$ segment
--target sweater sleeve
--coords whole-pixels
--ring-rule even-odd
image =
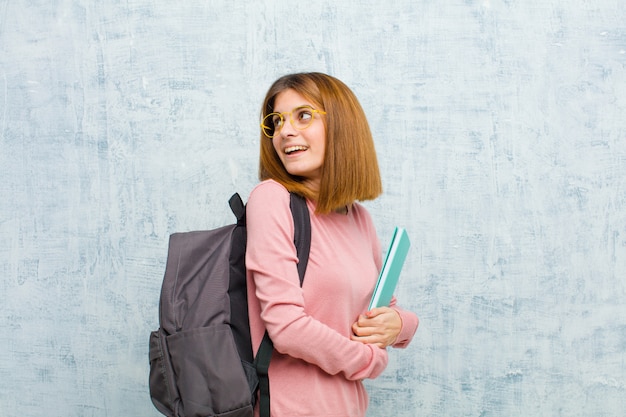
[[[395,297],[393,297],[391,302],[390,307],[399,313],[402,323],[401,330],[397,337],[395,342],[391,347],[398,348],[405,348],[408,346],[417,330],[419,323],[419,319],[416,314],[410,311],[404,310],[397,305],[397,301]]]
[[[383,371],[387,364],[388,359],[386,351],[375,346],[353,341],[306,313],[297,270],[297,253],[293,242],[294,228],[291,212],[289,208],[289,194],[283,186],[272,181],[267,181],[256,187],[251,194],[247,204],[247,237],[246,266],[254,281],[256,292],[261,308],[261,318],[278,352],[303,360],[319,367],[329,374],[334,375],[341,373],[348,379],[353,380],[376,377]]]

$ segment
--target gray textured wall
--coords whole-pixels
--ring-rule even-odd
[[[410,349],[392,352],[389,369],[379,379],[367,382],[372,395],[370,416],[622,416],[626,410],[626,6],[622,0],[471,1],[261,2],[82,1],[0,1],[0,408],[2,416],[157,416],[147,394],[147,333],[157,326],[157,302],[170,232],[213,227],[232,220],[225,201],[235,189],[246,195],[256,182],[259,106],[272,80],[288,71],[319,70],[338,76],[354,89],[369,116],[377,144],[386,193],[369,205],[384,245],[395,224],[406,226],[414,242],[398,293],[402,303],[419,314],[423,322]]]

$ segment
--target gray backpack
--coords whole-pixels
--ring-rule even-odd
[[[228,201],[238,223],[211,230],[171,234],[165,273],[161,289],[159,309],[159,329],[150,333],[149,355],[150,361],[149,388],[152,402],[161,414],[173,417],[252,417],[258,391],[262,417],[269,417],[269,389],[268,370],[273,346],[266,332],[257,355],[253,358],[248,318],[245,260],[246,240],[245,207],[239,195],[235,194]],[[299,259],[298,268],[301,286],[308,261],[311,231],[309,213],[304,198],[291,193],[291,207],[295,229],[295,243]]]

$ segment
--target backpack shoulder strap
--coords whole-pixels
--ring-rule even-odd
[[[239,194],[233,194],[229,200],[229,204],[231,209],[237,220],[237,225],[245,225],[245,206]]]
[[[311,239],[311,230],[310,217],[305,198],[292,192],[290,195],[290,206],[293,216],[295,232],[294,233],[294,242],[296,247],[298,259],[298,263],[297,267],[300,280],[300,285],[302,286],[309,256]]]
[[[310,217],[305,198],[294,193],[290,193],[290,206],[294,222],[294,243],[297,251],[298,261],[297,267],[301,286],[302,286],[309,257],[311,237],[311,230]],[[266,330],[254,361],[259,379],[260,403],[260,417],[270,417],[270,407],[269,384],[268,371],[273,349],[273,344]]]

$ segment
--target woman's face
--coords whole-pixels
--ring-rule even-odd
[[[319,192],[322,168],[324,160],[326,141],[323,117],[320,113],[314,112],[309,116],[313,118],[311,123],[306,129],[298,130],[292,123],[292,118],[296,119],[300,113],[297,109],[304,106],[318,110],[314,104],[307,100],[293,89],[288,89],[276,95],[273,112],[283,114],[284,123],[272,140],[275,149],[282,163],[289,174],[305,178],[306,184],[314,190]],[[306,112],[302,117],[308,117],[310,112]]]

